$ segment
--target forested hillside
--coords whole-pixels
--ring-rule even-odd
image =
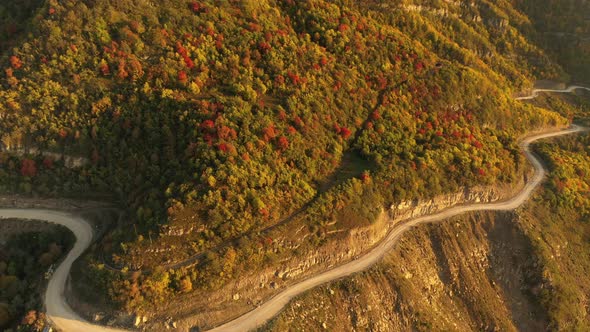
[[[563,78],[567,74],[528,37],[536,27],[508,1],[294,1],[153,1],[105,0],[97,1],[53,0],[21,6],[9,1],[0,12],[3,17],[28,18],[27,24],[5,26],[1,37],[4,73],[0,93],[0,124],[3,147],[9,150],[0,157],[0,186],[3,191],[37,194],[103,197],[119,203],[127,212],[126,222],[109,232],[85,261],[85,277],[90,285],[110,290],[106,300],[130,310],[147,308],[169,295],[218,289],[247,267],[251,270],[295,253],[275,248],[267,230],[280,223],[284,237],[300,226],[309,234],[305,246],[328,244],[336,233],[371,224],[383,208],[395,202],[457,191],[478,184],[513,183],[525,169],[515,139],[530,130],[566,124],[565,118],[538,107],[513,101],[512,94],[530,86],[535,78]],[[66,168],[61,160],[26,152],[30,148],[89,158],[89,164],[73,169]],[[193,256],[190,266],[182,262]]]
[[[2,220],[0,242],[0,327],[1,331],[41,332],[46,323],[41,294],[47,283],[46,274],[49,270],[54,270],[54,266],[71,247],[74,240],[73,235],[65,228],[52,225],[29,221],[24,224],[22,220]]]
[[[515,5],[529,17],[535,29],[528,32],[529,36],[545,49],[555,61],[561,64],[571,76],[573,80],[587,83],[590,72],[590,3],[586,1],[564,0],[544,0],[538,1],[514,0]]]

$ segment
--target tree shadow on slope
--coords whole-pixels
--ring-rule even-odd
[[[0,3],[0,52],[4,53],[19,42],[31,25],[31,21],[45,1],[39,0],[5,0]]]

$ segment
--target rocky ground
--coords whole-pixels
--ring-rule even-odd
[[[290,304],[265,330],[276,331],[330,330],[335,331],[477,331],[538,331],[547,329],[547,317],[535,296],[545,288],[542,277],[542,269],[536,258],[529,240],[517,223],[513,222],[517,216],[513,213],[489,213],[457,218],[438,224],[422,226],[404,236],[396,248],[382,263],[368,271],[347,279],[315,289]]]

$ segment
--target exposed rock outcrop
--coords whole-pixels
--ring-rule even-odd
[[[396,249],[379,264],[370,270],[346,279],[320,287],[292,302],[277,319],[270,323],[269,330],[281,331],[287,328],[295,330],[321,330],[324,325],[339,331],[404,331],[408,330],[425,331],[526,331],[545,330],[549,319],[540,304],[531,294],[545,288],[541,268],[533,252],[530,241],[518,224],[511,221],[516,216],[511,212],[499,213],[487,212],[460,217],[441,223],[422,226],[403,237]]]

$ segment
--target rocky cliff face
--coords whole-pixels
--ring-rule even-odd
[[[515,217],[512,213],[484,213],[419,227],[414,232],[406,234],[393,252],[374,268],[351,278],[320,287],[296,300],[266,328],[273,331],[292,330],[322,330],[419,331],[524,331],[545,330],[547,326],[547,317],[533,296],[544,288],[541,269],[532,249],[530,242],[518,225],[511,220]]]
[[[511,187],[507,186],[501,187],[485,187],[465,188],[459,192],[441,195],[431,199],[404,201],[398,204],[394,204],[390,206],[389,216],[393,224],[403,220],[425,215],[432,214],[442,210],[456,205],[472,203],[487,203],[501,200],[512,196],[522,188],[524,184],[524,179],[515,184]]]
[[[270,275],[261,274],[261,284],[270,281],[280,285],[287,279],[296,277],[310,270],[317,270],[323,268],[329,268],[351,259],[365,252],[375,245],[384,238],[393,226],[404,220],[435,213],[456,205],[471,203],[487,203],[497,201],[511,196],[522,187],[524,182],[522,181],[512,187],[484,187],[466,188],[459,192],[441,195],[431,199],[407,201],[391,206],[389,211],[384,211],[375,223],[367,227],[353,229],[348,232],[347,236],[336,241],[333,245],[321,247],[305,256],[305,260],[292,260],[283,262],[275,272],[271,271]],[[280,280],[272,280],[275,276]]]

